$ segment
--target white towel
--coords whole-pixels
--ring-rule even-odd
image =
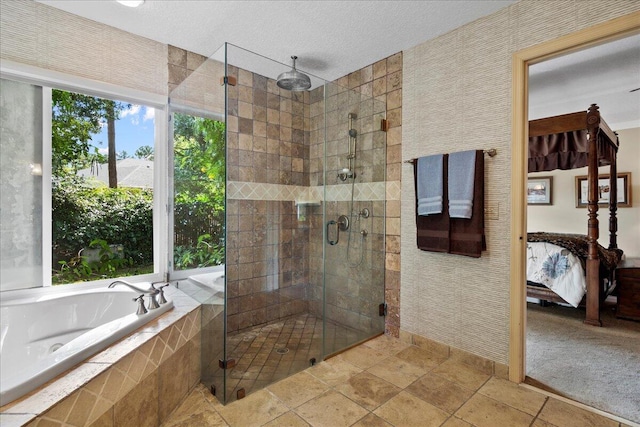
[[[424,216],[438,214],[442,213],[443,207],[443,154],[417,158],[417,185],[418,215]]]
[[[448,184],[449,214],[451,218],[466,218],[468,219],[472,217],[476,153],[476,150],[453,153],[449,154],[448,167]]]

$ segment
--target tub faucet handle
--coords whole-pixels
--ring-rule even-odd
[[[159,292],[157,300],[159,304],[163,304],[167,303],[167,301],[164,295],[164,290],[162,289],[170,285],[168,284],[163,285],[158,288],[155,288],[154,284],[151,284],[152,288],[155,289]]]
[[[135,302],[138,302],[138,305],[136,314],[138,315],[142,315],[147,313],[147,309],[145,308],[144,301],[143,296],[144,298],[144,294],[142,294],[136,298],[131,299]]]
[[[157,297],[160,293],[159,289],[158,291],[152,284],[151,289],[152,292],[149,293],[150,300],[149,301],[148,308],[151,310],[159,308]]]

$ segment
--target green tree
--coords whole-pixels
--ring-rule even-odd
[[[112,155],[115,160],[115,121],[117,121],[122,110],[131,106],[121,102],[55,89],[52,94],[52,172],[55,178],[74,173],[79,169],[86,168],[95,163],[104,161],[104,156],[98,154],[97,150],[92,153],[90,151],[90,143],[94,135],[99,133],[104,123],[109,127],[108,131],[109,139],[113,139],[114,150]]]
[[[136,150],[134,154],[136,158],[149,160],[153,160],[154,151],[152,147],[147,145],[145,145],[140,147]]]
[[[174,219],[176,239],[175,265],[179,268],[200,267],[223,262],[224,252],[225,166],[225,124],[214,120],[180,114],[174,114],[174,170],[175,204]]]

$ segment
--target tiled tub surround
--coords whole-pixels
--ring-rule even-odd
[[[90,425],[111,426],[120,425],[157,426],[166,418],[200,380],[200,347],[201,311],[198,303],[175,288],[167,287],[167,294],[174,302],[174,308],[130,335],[19,400],[0,408],[0,419],[2,426],[81,426]],[[221,305],[218,312],[222,312]]]
[[[43,296],[16,298],[5,297],[0,305],[0,321],[2,332],[0,369],[1,376],[0,405],[5,405],[21,397],[102,350],[173,308],[173,303],[170,298],[157,308],[137,315],[135,299],[139,294],[129,289],[119,287],[112,289],[99,288],[86,290],[64,289],[54,289],[64,291]],[[146,290],[150,287],[150,283],[139,283],[139,287]]]

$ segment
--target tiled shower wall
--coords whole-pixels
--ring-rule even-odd
[[[302,312],[322,313],[322,264],[324,224],[320,205],[295,206],[298,200],[319,200],[323,198],[325,134],[327,142],[327,187],[326,200],[327,220],[350,212],[350,182],[340,182],[336,176],[338,170],[347,166],[348,112],[355,112],[358,116],[354,124],[358,132],[357,182],[354,210],[369,209],[372,217],[358,221],[350,246],[352,253],[347,259],[346,246],[347,234],[343,234],[343,244],[327,249],[328,272],[327,317],[363,331],[371,331],[379,321],[376,308],[383,300],[382,292],[372,292],[373,288],[383,289],[383,279],[399,282],[396,276],[385,274],[389,248],[385,248],[385,228],[397,242],[399,227],[394,223],[385,222],[385,213],[400,212],[392,204],[398,203],[399,185],[385,186],[385,164],[399,165],[398,149],[387,153],[388,135],[395,146],[399,144],[400,126],[401,53],[342,78],[333,84],[303,93],[280,91],[275,81],[245,70],[230,67],[229,75],[237,78],[237,86],[229,86],[229,153],[227,161],[229,177],[227,216],[227,267],[229,331],[239,330]],[[380,119],[385,118],[387,97],[395,108],[389,114],[391,128],[387,136],[380,131]],[[391,331],[399,326],[397,295],[389,305]],[[364,243],[364,255],[360,263],[360,246]],[[369,234],[363,240],[359,232],[364,229]],[[385,196],[393,198],[385,204]]]
[[[298,190],[309,185],[309,135],[305,128],[305,119],[308,115],[309,93],[280,91],[274,80],[229,65],[228,75],[237,79],[236,86],[228,85],[228,152],[227,163],[229,183],[227,209],[227,331],[232,332],[308,311],[308,263],[309,223],[298,219],[294,199]]]
[[[387,315],[385,319],[385,333],[395,337],[399,337],[400,323],[400,184],[401,174],[402,120],[403,54],[400,52],[383,59],[373,64],[356,71],[338,80],[338,84],[366,95],[372,96],[386,106],[386,117],[388,128],[386,135],[386,179],[384,242],[384,283],[385,291],[384,300],[387,305]]]
[[[385,102],[377,101],[370,94],[348,89],[348,77],[337,83],[326,87],[326,102],[324,96],[311,96],[311,185],[326,184],[324,221],[337,220],[340,215],[348,216],[351,222],[349,230],[340,233],[338,244],[325,246],[324,253],[326,259],[325,280],[325,315],[327,320],[348,326],[361,333],[361,339],[383,329],[383,320],[378,313],[378,305],[383,302],[384,276],[384,259],[385,135],[381,128],[381,121],[385,116]],[[312,242],[318,242],[312,249],[312,255],[321,259],[312,263],[311,275],[319,279],[312,281],[316,301],[322,301],[323,291],[321,256],[324,226],[320,211],[316,219],[317,226],[312,228]],[[354,147],[348,136],[350,112],[354,114],[353,127],[358,132],[355,143],[357,147],[353,161],[357,179],[342,181],[337,177],[338,171],[349,166],[347,156]],[[367,208],[371,215],[367,218],[352,215]],[[322,306],[318,304],[311,307],[312,312],[322,315]],[[335,227],[330,234],[334,240]],[[322,179],[326,168],[326,182]],[[326,143],[326,165],[325,160],[325,139]]]

